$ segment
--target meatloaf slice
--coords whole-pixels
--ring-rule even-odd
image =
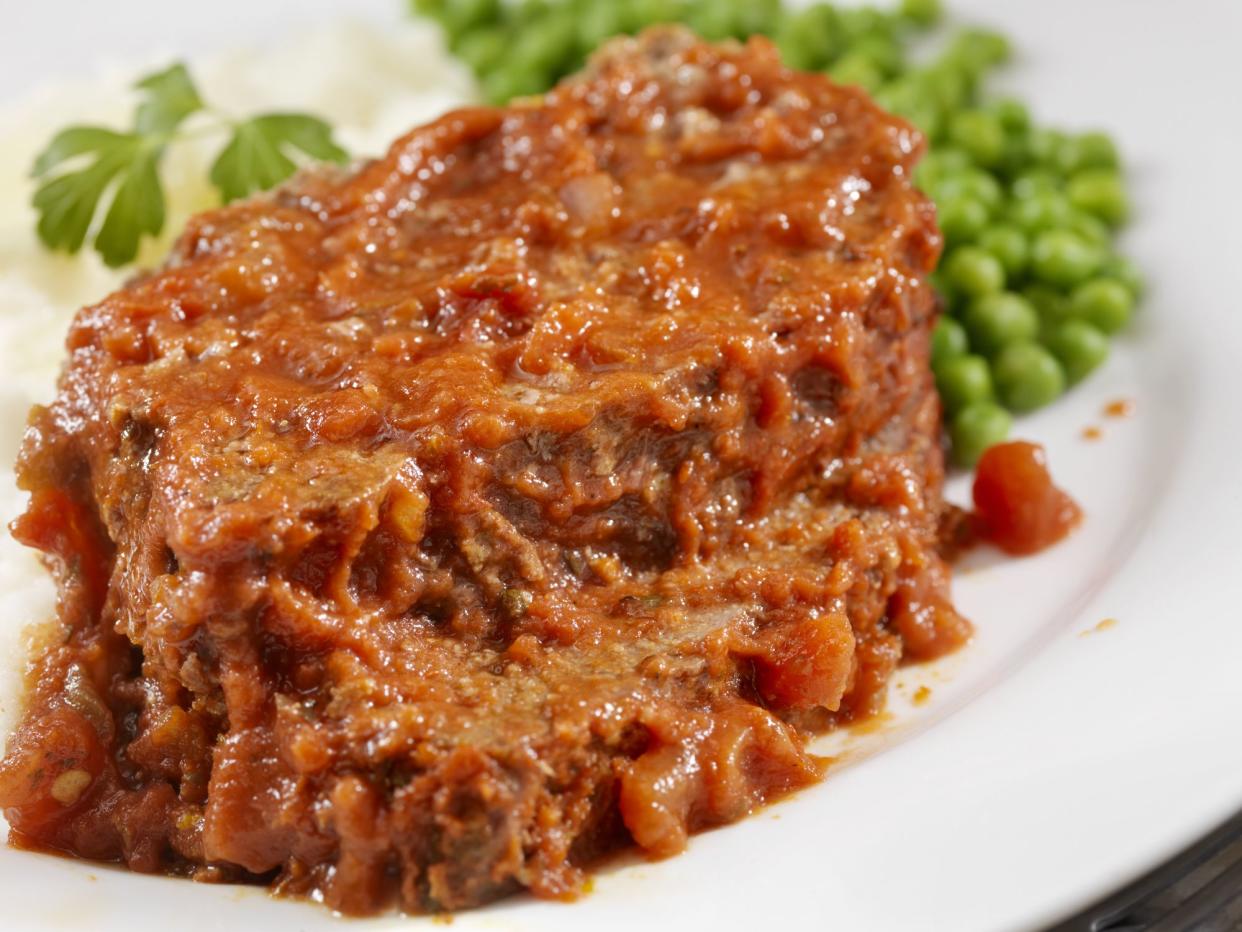
[[[56,402],[34,412],[19,468],[32,502],[15,533],[46,553],[61,585],[60,635],[36,662],[28,713],[0,767],[0,795],[16,842],[207,879],[264,881],[349,911],[462,909],[523,887],[543,896],[572,895],[592,860],[630,839],[655,856],[676,852],[694,829],[730,820],[820,775],[808,738],[880,706],[887,678],[903,659],[932,657],[962,642],[969,627],[951,608],[936,545],[942,475],[937,404],[927,359],[934,298],[925,280],[941,247],[930,206],[908,180],[923,140],[856,91],[783,68],[769,43],[711,45],[671,28],[611,43],[581,76],[506,109],[464,109],[414,131],[354,174],[309,173],[276,194],[195,217],[164,266],[77,315]]]

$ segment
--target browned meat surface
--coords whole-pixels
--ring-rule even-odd
[[[820,775],[807,738],[878,707],[895,666],[954,648],[970,630],[946,601],[947,571],[936,552],[942,464],[927,344],[934,308],[926,278],[941,247],[930,205],[907,180],[923,141],[856,91],[783,69],[767,42],[713,47],[677,30],[612,43],[586,72],[543,98],[500,109],[464,109],[414,131],[353,175],[307,175],[275,196],[210,212],[192,221],[165,267],[78,313],[56,402],[34,413],[19,469],[33,500],[16,534],[45,552],[62,585],[61,635],[36,664],[28,713],[0,766],[0,797],[17,843],[200,878],[264,881],[348,911],[461,909],[524,887],[542,896],[572,896],[592,859],[631,840],[654,856],[677,852],[693,830],[735,819]]]

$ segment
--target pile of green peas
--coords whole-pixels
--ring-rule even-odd
[[[1129,206],[1118,150],[1104,133],[1069,134],[1035,125],[1021,100],[987,97],[981,92],[988,73],[1011,57],[1006,37],[986,30],[963,28],[947,39],[937,57],[915,61],[910,54],[911,41],[941,22],[941,0],[901,0],[891,9],[821,3],[788,8],[779,0],[411,0],[415,11],[441,22],[452,50],[477,73],[486,98],[495,103],[545,91],[561,77],[578,69],[601,41],[661,22],[684,22],[707,39],[742,38],[758,33],[771,37],[790,66],[825,72],[839,82],[864,87],[884,107],[907,118],[926,134],[930,147],[913,180],[935,201],[946,250],[933,279],[945,308],[932,336],[932,367],[943,404],[955,462],[971,467],[986,448],[1008,437],[1013,416],[1047,405],[1102,364],[1108,354],[1110,337],[1128,325],[1143,287],[1135,267],[1112,248],[1115,234],[1128,218]]]

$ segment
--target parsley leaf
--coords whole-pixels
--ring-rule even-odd
[[[75,254],[83,246],[104,198],[111,192],[111,197],[93,244],[109,267],[123,266],[135,258],[143,235],[157,235],[165,224],[164,194],[157,169],[168,142],[184,119],[204,106],[185,66],[178,64],[142,79],[134,86],[145,94],[134,115],[134,128],[129,134],[92,126],[71,127],[57,134],[35,161],[32,174],[42,181],[32,201],[39,214],[37,233],[46,246]],[[82,168],[54,173],[63,164],[93,155]]]
[[[130,262],[137,253],[141,237],[145,235],[157,236],[163,228],[165,217],[165,199],[158,173],[158,162],[162,154],[162,149],[139,148],[131,157],[95,240],[95,247],[109,267],[118,267]]]
[[[186,117],[203,109],[204,104],[184,64],[177,63],[164,71],[152,74],[142,79],[134,86],[138,89],[147,92],[146,98],[138,107],[135,116],[135,131],[142,135],[167,134],[175,130]]]
[[[105,128],[86,126],[78,126],[65,129],[57,134],[38,157],[32,169],[32,176],[39,177],[45,175],[53,168],[73,157],[110,148],[123,139],[130,139],[132,134],[122,134]]]
[[[160,234],[166,221],[165,193],[160,176],[160,163],[168,146],[178,141],[184,120],[207,109],[187,69],[180,63],[140,79],[134,87],[142,94],[128,133],[97,126],[72,126],[56,134],[35,160],[31,173],[39,183],[32,202],[38,214],[37,235],[48,248],[76,254],[95,230],[93,246],[110,267],[124,266],[136,257],[143,237]],[[233,124],[217,116],[217,127],[230,126],[234,133],[211,167],[211,180],[227,201],[279,184],[298,168],[293,155],[343,162],[348,156],[333,140],[330,126],[318,118],[300,114],[268,114]]]
[[[308,115],[286,113],[261,115],[235,125],[232,138],[213,164],[210,173],[210,179],[226,202],[246,196],[257,190],[266,190],[287,179],[296,171],[297,165],[289,153],[290,148],[313,158],[340,163],[347,159],[347,153],[334,142],[330,125],[322,120]]]
[[[35,192],[33,204],[39,214],[37,230],[39,237],[48,247],[75,253],[82,247],[101,200],[118,175],[125,171],[142,144],[138,136],[92,127],[75,127],[60,133],[36,161],[36,171],[43,175],[65,160],[89,154],[95,158],[79,170],[62,173],[43,183]]]

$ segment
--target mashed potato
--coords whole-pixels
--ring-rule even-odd
[[[35,238],[29,169],[37,153],[55,131],[74,122],[126,126],[136,99],[129,89],[136,77],[169,63],[154,60],[85,81],[48,87],[0,111],[0,518],[6,523],[21,511],[24,498],[15,488],[12,467],[29,407],[52,397],[66,330],[74,311],[115,289],[132,270],[110,270],[88,249],[73,257],[48,253]],[[204,97],[219,109],[242,116],[271,110],[295,110],[319,114],[336,126],[338,140],[355,155],[379,154],[396,135],[476,96],[473,78],[445,50],[438,29],[413,21],[398,21],[381,27],[347,22],[289,37],[274,47],[234,51],[188,62]],[[53,616],[55,594],[52,584],[31,552],[0,532],[0,729],[7,734],[15,718],[27,628]],[[138,264],[156,264],[188,215],[216,202],[207,180],[208,164],[224,140],[215,137],[179,144],[169,151],[163,171],[168,197],[168,221],[162,241],[146,243]]]

